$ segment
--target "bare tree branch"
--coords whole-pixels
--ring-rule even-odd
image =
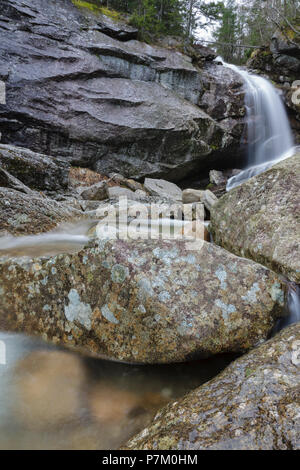
[[[207,43],[223,46],[229,46],[239,48],[247,48],[260,49],[264,47],[260,45],[260,46],[238,44],[232,43],[224,43],[220,42],[203,40],[202,39],[198,41],[197,40],[196,44]]]
[[[284,30],[283,31],[279,23],[277,23],[274,19],[270,18],[270,19],[281,32],[289,44],[291,44],[297,47],[298,48],[300,48],[299,44],[298,44],[289,38],[287,34],[286,34]]]
[[[300,31],[296,30],[289,20],[285,17],[281,11],[274,6],[270,8],[272,8],[275,12],[276,11],[279,16],[281,16],[281,17],[293,31],[296,35],[300,35]]]

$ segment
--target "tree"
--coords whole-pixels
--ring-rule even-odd
[[[237,42],[237,36],[239,28],[238,21],[235,4],[234,0],[228,0],[224,6],[222,11],[220,24],[216,31],[215,35],[216,41],[220,44],[218,47],[218,54],[222,56],[225,61],[230,62],[234,60],[235,49],[235,45]]]

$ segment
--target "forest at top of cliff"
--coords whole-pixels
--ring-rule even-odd
[[[169,35],[180,37],[185,41],[197,39],[200,33],[202,43],[206,35],[209,40],[206,45],[214,45],[218,52],[226,61],[236,63],[245,63],[255,48],[269,43],[275,30],[282,29],[287,29],[290,40],[300,35],[300,9],[298,0],[227,0],[221,1],[209,0],[72,0],[78,7],[94,9],[113,17],[120,15],[125,16],[130,23],[139,29],[140,39],[151,42],[160,36]]]

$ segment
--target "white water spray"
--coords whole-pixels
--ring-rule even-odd
[[[227,187],[227,191],[241,184],[250,178],[265,171],[276,163],[293,155],[294,153],[294,146],[292,134],[286,111],[279,95],[276,90],[269,81],[259,76],[253,75],[246,71],[234,65],[226,63],[218,57],[217,61],[222,61],[223,65],[233,70],[243,78],[245,90],[245,103],[247,116],[248,150],[248,164],[247,168],[237,175],[228,180]]]
[[[273,334],[275,334],[290,325],[300,322],[300,286],[293,283],[290,283],[287,296],[287,300],[286,304],[287,310],[287,316],[280,319],[274,329]]]
[[[288,298],[288,302],[289,316],[287,320],[287,324],[291,324],[295,323],[300,322],[300,287],[298,286],[293,286],[289,289]]]

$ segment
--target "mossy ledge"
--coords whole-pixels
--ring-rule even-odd
[[[120,15],[117,11],[110,9],[106,7],[101,7],[93,3],[80,0],[72,0],[72,2],[77,8],[82,9],[87,9],[96,15],[104,15],[116,21],[122,18]]]

